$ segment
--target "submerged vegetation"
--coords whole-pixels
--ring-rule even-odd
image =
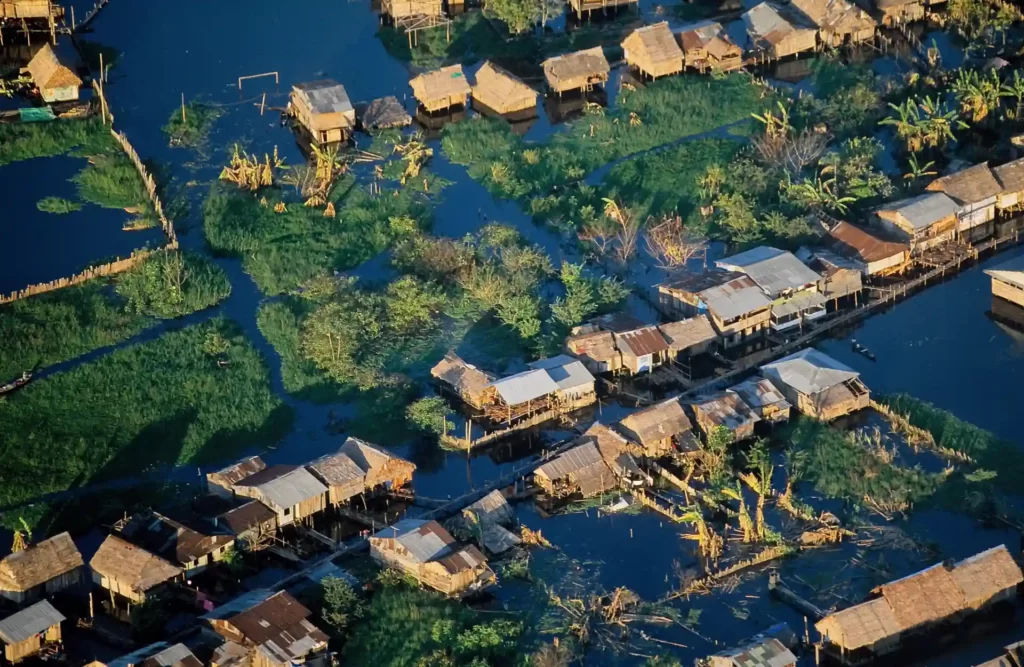
[[[45,197],[37,202],[37,208],[39,211],[53,214],[66,214],[78,211],[82,209],[82,204],[77,202],[57,197]]]
[[[0,428],[6,460],[0,474],[0,505],[12,504],[102,480],[135,475],[162,465],[180,465],[227,461],[245,451],[270,445],[290,428],[291,412],[270,392],[268,371],[259,355],[231,322],[215,320],[166,334],[153,341],[116,350],[95,361],[39,381],[0,402]],[[40,447],[45,447],[46,456],[40,457]]]
[[[51,157],[64,154],[75,150],[85,155],[105,152],[113,143],[108,129],[97,117],[83,120],[59,120],[46,123],[10,123],[0,124],[0,166],[23,160],[41,157]]]
[[[196,101],[191,101],[181,109],[175,109],[171,114],[168,121],[163,127],[163,131],[168,137],[171,146],[178,146],[196,148],[205,144],[215,122],[223,113],[220,109],[211,105]]]
[[[126,309],[130,312],[162,318],[172,318],[205,309],[229,297],[231,286],[224,272],[209,260],[197,254],[177,251],[164,251],[156,254],[140,265],[117,277],[116,282],[117,293],[126,300]]]

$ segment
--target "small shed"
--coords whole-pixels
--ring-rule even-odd
[[[345,141],[355,129],[356,121],[355,110],[344,87],[330,78],[293,85],[289,101],[289,111],[300,125],[307,130],[317,144],[325,144]]]
[[[0,596],[18,604],[34,601],[77,586],[81,583],[84,563],[81,555],[67,531],[29,546],[23,550],[12,553],[0,560]]]
[[[882,24],[887,27],[892,27],[917,21],[923,19],[925,15],[925,3],[921,0],[874,0],[874,6],[881,16]]]
[[[985,273],[991,278],[993,296],[1010,302],[1024,308],[1024,256],[1019,256],[1011,260],[1000,264],[990,269],[986,269]]]
[[[326,509],[328,502],[328,488],[303,467],[291,465],[274,465],[243,479],[233,487],[237,494],[258,500],[274,510],[278,517],[277,522],[279,527],[300,521]]]
[[[505,497],[499,490],[494,490],[464,509],[463,513],[471,513],[480,524],[494,523],[506,525],[514,522],[514,510]]]
[[[640,446],[645,455],[656,458],[672,454],[678,449],[689,451],[693,444],[691,423],[678,399],[672,398],[645,408],[630,415],[618,422],[618,429],[630,440]]]
[[[368,131],[405,127],[411,124],[412,119],[399,100],[392,95],[370,101],[363,113],[361,122],[364,129]]]
[[[761,54],[769,59],[778,59],[815,49],[817,44],[817,29],[808,25],[793,12],[767,2],[763,2],[743,13],[742,17],[750,44],[750,50]]]
[[[141,603],[153,590],[174,580],[182,575],[182,569],[161,558],[114,535],[110,535],[103,542],[89,563],[95,584],[110,591],[112,596],[116,593],[135,603]]]
[[[218,525],[222,525],[233,534],[239,542],[244,542],[246,547],[251,547],[259,542],[262,538],[275,534],[277,526],[277,514],[273,510],[257,500],[250,500],[217,516],[215,520]]]
[[[818,35],[823,45],[834,48],[849,44],[856,44],[869,41],[875,36],[876,23],[868,13],[847,0],[792,0],[792,6],[804,14],[818,29]]]
[[[430,372],[432,377],[439,381],[444,387],[449,388],[463,401],[474,408],[481,409],[486,405],[487,397],[486,387],[497,378],[492,375],[483,371],[461,359],[458,355],[451,351],[432,368]]]
[[[1017,212],[1024,203],[1024,157],[994,168],[993,171],[1001,187],[1001,191],[997,197],[996,207],[999,212]]]
[[[43,645],[61,642],[61,624],[66,618],[45,599],[0,620],[0,639],[4,646],[4,656],[7,662],[13,664],[38,654]]]
[[[477,71],[472,89],[473,108],[498,114],[514,114],[526,111],[536,114],[537,98],[537,91],[515,76],[488,60]]]
[[[703,72],[709,69],[714,72],[726,72],[741,68],[743,64],[743,50],[729,38],[721,23],[710,21],[705,21],[680,27],[675,33],[683,51],[685,65]]]
[[[554,498],[563,498],[578,493],[584,498],[594,497],[617,487],[618,481],[604,460],[594,441],[589,440],[565,451],[538,468],[533,475],[534,483],[548,495]]]
[[[399,489],[411,483],[416,468],[415,464],[391,452],[380,446],[355,437],[350,437],[345,440],[339,452],[352,460],[365,474],[365,491]]]
[[[868,276],[875,275],[884,276],[903,272],[910,263],[910,248],[908,244],[889,240],[872,232],[844,221],[834,226],[829,232],[832,250],[860,264],[863,275]]]
[[[870,406],[870,392],[859,378],[859,373],[814,348],[805,348],[780,360],[761,366],[761,374],[775,386],[797,410],[808,416],[825,422]]]
[[[566,348],[569,353],[575,356],[593,373],[617,372],[623,367],[621,354],[616,346],[613,332],[599,330],[595,328],[588,328],[585,332],[581,331],[570,336],[566,342]]]
[[[614,334],[616,345],[622,356],[623,367],[633,374],[649,372],[668,361],[670,348],[669,344],[656,326],[651,325],[630,331]]]
[[[946,243],[954,239],[957,233],[959,205],[943,192],[931,192],[887,204],[876,209],[875,214],[878,224],[895,235],[900,239],[909,243],[914,254]]]
[[[931,192],[943,192],[959,205],[957,230],[960,236],[973,241],[991,235],[995,226],[990,224],[995,219],[997,199],[1004,189],[986,163],[981,163],[934,180],[925,188]]]
[[[153,511],[146,511],[133,515],[119,532],[122,537],[141,547],[182,568],[187,576],[191,576],[222,560],[234,543],[234,537],[218,527],[194,522],[190,526]]]
[[[410,82],[414,95],[424,109],[431,113],[459,106],[464,106],[471,95],[472,89],[465,75],[461,65],[453,65],[428,72],[414,77]]]
[[[706,315],[698,315],[698,316],[678,321],[658,325],[659,330],[669,345],[670,356],[674,358],[697,355],[709,351],[717,339],[717,334]]]
[[[478,532],[481,545],[488,552],[495,555],[503,553],[521,543],[521,538],[513,532],[502,527],[514,523],[514,511],[503,494],[499,490],[494,490],[462,511],[462,524],[474,531]]]
[[[71,69],[60,63],[55,53],[49,44],[44,44],[28,64],[26,68],[45,103],[72,101],[79,100],[79,91],[82,81]]]
[[[684,64],[684,55],[667,22],[662,21],[633,31],[622,43],[625,61],[630,65],[638,69],[641,73],[654,79],[663,76],[677,74],[682,71]]]
[[[438,522],[413,519],[404,519],[391,526],[383,529],[370,538],[371,557],[382,565],[394,567],[414,577],[421,583],[447,595],[462,596],[479,591],[495,583],[496,578],[485,557],[475,546],[458,544],[450,534]]]
[[[556,389],[554,393],[556,405],[561,410],[573,410],[593,404],[596,400],[595,378],[578,359],[565,355],[556,356],[531,362],[527,365],[532,369],[544,371],[555,385]]]
[[[787,421],[790,416],[792,406],[771,382],[763,378],[754,377],[731,387],[755,413],[760,418],[761,422],[773,425]]]
[[[732,442],[738,442],[753,437],[755,425],[761,420],[754,411],[742,399],[735,391],[728,390],[693,400],[691,406],[697,423],[706,436],[710,437],[714,432],[721,428],[725,428],[732,436]]]
[[[863,290],[862,271],[863,265],[856,261],[848,259],[826,250],[815,251],[813,258],[808,262],[808,266],[821,275],[818,290],[825,299],[834,301],[849,295],[856,295]]]
[[[320,657],[324,660],[329,638],[308,619],[314,614],[284,590],[272,594],[267,591],[255,591],[242,595],[203,617],[213,631],[225,639],[250,649],[253,655],[252,667],[292,667]]]
[[[580,90],[585,92],[591,90],[593,86],[607,82],[610,72],[610,66],[600,46],[547,59],[542,64],[545,79],[549,90],[560,95],[568,91]]]
[[[215,472],[207,473],[207,488],[210,493],[230,499],[236,495],[235,486],[244,479],[267,468],[264,461],[258,456],[251,456]]]

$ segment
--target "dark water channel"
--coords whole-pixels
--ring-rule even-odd
[[[342,82],[355,102],[387,95],[410,96],[407,67],[388,56],[375,34],[379,21],[366,1],[313,0],[291,3],[252,0],[244,4],[201,0],[114,0],[97,19],[91,39],[122,51],[108,87],[118,128],[126,132],[141,155],[167,165],[179,182],[194,181],[191,218],[181,222],[183,246],[204,249],[199,204],[230,143],[242,139],[260,153],[277,145],[288,163],[303,160],[289,132],[279,127],[277,112],[261,116],[254,104],[266,90],[269,104],[282,107],[291,83],[328,75]],[[879,355],[876,363],[853,353],[848,338],[825,341],[821,348],[860,371],[874,392],[908,391],[1023,446],[1016,420],[1024,374],[1024,344],[985,316],[990,302],[987,277],[977,266],[864,322],[852,335]],[[523,503],[516,509],[523,524],[542,531],[578,569],[608,589],[623,585],[652,600],[677,583],[676,573],[696,566],[693,543],[680,537],[684,530],[653,513],[598,516],[595,511],[544,518],[531,506]],[[5,207],[0,216],[32,221],[30,226],[66,225],[41,238],[40,247],[64,259],[57,269],[28,261],[29,234],[14,230],[18,251],[0,242],[0,291],[58,275],[66,264],[111,254],[111,238],[136,248],[138,237],[121,233],[119,217],[107,239],[105,218],[78,222],[35,212],[35,201],[45,195],[66,195],[61,184],[77,169],[78,161],[52,163],[44,180],[32,161],[0,170],[0,183],[34,194],[25,198],[24,211]],[[687,646],[658,648],[687,662],[783,620],[802,630],[803,618],[768,598],[764,576],[757,574],[732,591],[678,603],[681,613],[701,616],[691,632],[678,626],[648,629],[652,636]],[[238,322],[271,365],[274,391],[296,411],[295,430],[266,457],[271,462],[304,462],[339,445],[340,437],[327,431],[328,414],[344,418],[352,408],[309,404],[284,393],[277,355],[256,327],[256,311],[264,298],[236,260],[218,260],[231,279],[233,295],[215,311]],[[577,257],[560,235],[534,223],[515,202],[497,201],[458,166],[447,163],[436,142],[431,169],[451,182],[435,210],[434,232],[458,238],[493,220],[511,224],[548,251],[555,263]],[[536,453],[568,433],[555,433],[493,453],[469,457],[419,443],[401,445],[398,450],[419,464],[414,486],[421,495],[433,498],[455,497],[509,471],[520,452]],[[905,527],[935,543],[943,555],[960,558],[1002,542],[1015,546],[1013,533],[985,529],[951,514],[921,511]],[[228,105],[214,132],[208,162],[189,151],[169,148],[160,128],[180,102],[180,94]],[[782,573],[826,580],[843,578],[842,566],[857,550],[850,544],[785,561]],[[512,582],[500,588],[496,603],[522,609],[537,604],[525,587]],[[354,272],[374,280],[389,276],[386,255]],[[638,658],[604,652],[588,655],[588,663],[635,662]],[[237,76],[279,71],[279,87],[269,78],[246,82],[238,92]],[[604,422],[623,417],[631,408],[608,404],[599,416]],[[900,575],[917,564],[897,553],[890,558]],[[542,117],[527,137],[540,139],[553,129]],[[647,320],[654,317],[646,303],[633,299],[630,310]],[[540,563],[561,567],[550,552],[536,556]],[[658,274],[645,272],[632,278],[648,286]],[[195,480],[195,469],[174,473]],[[80,16],[91,2],[75,2]]]

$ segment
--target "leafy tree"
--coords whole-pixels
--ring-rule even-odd
[[[176,317],[211,306],[230,294],[230,284],[222,270],[210,261],[198,255],[176,251],[163,251],[155,254],[141,264],[121,275],[116,281],[116,292],[127,300],[127,310],[133,313],[164,317]]]
[[[485,6],[485,13],[504,22],[513,34],[523,33],[542,20],[545,14],[543,3],[536,0],[489,0]]]
[[[435,317],[448,300],[438,287],[409,276],[405,276],[388,285],[385,295],[385,305],[390,326],[401,335],[419,331],[426,327],[433,326]]]
[[[363,616],[365,609],[363,602],[359,595],[346,580],[335,577],[327,577],[321,582],[322,588],[323,603],[321,615],[335,636],[343,636],[351,624]]]
[[[442,397],[427,397],[418,400],[409,405],[406,410],[406,417],[411,424],[421,431],[440,435],[445,433],[446,423],[450,424],[448,417],[451,411],[447,402]]]

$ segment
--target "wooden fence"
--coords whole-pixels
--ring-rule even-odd
[[[562,413],[556,410],[548,410],[538,413],[505,429],[488,433],[477,439],[458,438],[443,433],[440,439],[442,444],[451,449],[464,450],[470,450],[490,444],[511,436],[518,432],[540,424],[557,417]]]
[[[166,216],[157,189],[156,183],[134,148],[123,133],[117,131],[111,126],[109,131],[116,142],[125,153],[134,166],[145,186],[146,192],[165,238],[165,245],[156,249],[137,249],[127,258],[119,258],[106,264],[90,267],[81,272],[44,283],[31,285],[7,295],[0,294],[0,305],[41,294],[80,284],[96,278],[114,275],[128,270],[138,265],[156,253],[169,250],[177,250],[178,242],[172,222]],[[102,88],[94,78],[93,87],[99,97],[105,123],[108,117],[112,126],[113,121]]]

